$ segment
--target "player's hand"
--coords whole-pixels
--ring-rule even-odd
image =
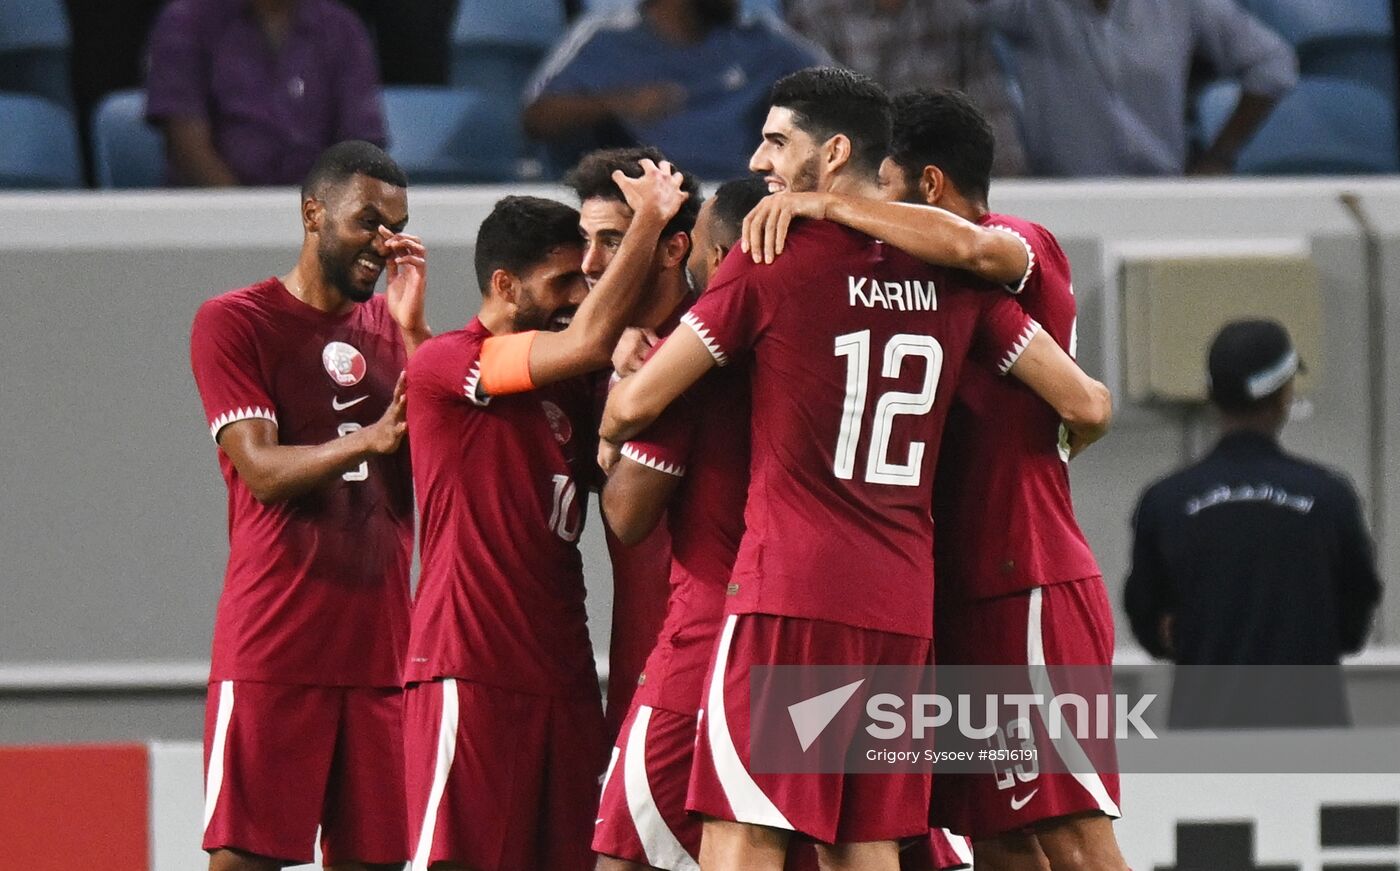
[[[639,178],[631,178],[619,170],[613,171],[612,178],[622,192],[628,205],[634,213],[634,220],[649,220],[664,224],[674,217],[690,195],[682,189],[683,177],[668,161],[662,161],[659,165],[648,159],[641,159],[640,164],[643,171]]]
[[[613,103],[613,112],[621,118],[641,122],[653,121],[675,113],[683,107],[687,98],[687,91],[681,86],[673,82],[660,82],[629,90],[615,97]]]
[[[418,237],[400,233],[396,234],[382,224],[378,229],[379,239],[388,252],[386,259],[386,300],[389,312],[401,329],[410,334],[426,334],[428,330],[425,312],[427,282],[426,249]]]
[[[612,356],[612,363],[617,376],[623,379],[636,372],[641,367],[647,356],[659,340],[657,335],[653,330],[629,327],[622,334]]]
[[[605,475],[610,475],[613,469],[621,457],[620,446],[600,437],[597,461]]]
[[[832,199],[830,194],[818,192],[779,192],[765,197],[744,219],[741,236],[741,248],[751,255],[755,263],[771,263],[783,250],[791,222],[796,218],[825,219]]]
[[[368,447],[373,453],[387,455],[397,451],[407,430],[406,415],[406,375],[402,372],[397,381],[390,404],[379,420],[364,429],[369,441]]]

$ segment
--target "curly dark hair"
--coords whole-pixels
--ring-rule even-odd
[[[600,198],[625,203],[625,196],[612,178],[613,171],[620,170],[629,177],[636,178],[641,176],[640,160],[649,159],[658,164],[667,159],[658,148],[648,146],[597,150],[585,155],[565,177],[564,183],[574,191],[581,202],[591,199]],[[702,203],[699,183],[693,175],[682,172],[682,189],[690,194],[675,216],[668,222],[662,233],[663,238],[680,232],[691,233]]]

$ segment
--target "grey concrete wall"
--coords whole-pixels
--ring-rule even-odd
[[[289,269],[299,240],[296,199],[292,191],[230,193],[0,195],[0,270],[4,283],[0,338],[0,650],[0,672],[51,662],[197,662],[205,659],[225,551],[223,491],[188,368],[187,341],[190,318],[203,298]],[[995,192],[995,207],[1040,220],[1058,233],[1072,261],[1081,310],[1081,355],[1088,369],[1118,383],[1117,275],[1122,256],[1145,252],[1312,251],[1324,283],[1328,359],[1311,416],[1289,428],[1288,446],[1346,471],[1366,493],[1375,474],[1391,518],[1400,518],[1400,494],[1390,473],[1400,455],[1400,340],[1387,353],[1386,460],[1380,470],[1369,463],[1365,257],[1362,235],[1336,198],[1354,184],[1344,181],[1005,185]],[[1127,563],[1129,514],[1140,488],[1210,442],[1209,429],[1154,409],[1121,408],[1115,433],[1074,465],[1079,513],[1116,598]],[[470,268],[474,231],[503,188],[412,190],[410,226],[430,247],[430,317],[437,329],[456,327],[475,311],[478,299]],[[1400,181],[1366,181],[1360,191],[1382,227],[1388,324],[1400,327]],[[585,541],[595,645],[606,651],[609,580],[594,511]],[[1387,536],[1382,554],[1386,577],[1400,575],[1400,532]],[[1387,601],[1388,641],[1400,641],[1400,595]]]

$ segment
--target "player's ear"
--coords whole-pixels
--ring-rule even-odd
[[[513,305],[516,301],[516,286],[514,277],[504,269],[495,269],[491,275],[490,280],[490,294],[498,298],[502,301]]]
[[[723,262],[729,252],[730,247],[716,244],[711,246],[708,255],[709,274],[713,275]],[[696,290],[703,290],[703,288],[699,288]]]
[[[926,204],[937,205],[947,191],[947,178],[941,169],[933,165],[927,165],[921,174],[919,185],[921,197]]]
[[[834,174],[848,164],[852,156],[853,148],[850,138],[843,134],[838,133],[830,138],[823,146],[826,153],[826,167],[829,174]]]
[[[689,253],[691,246],[691,239],[688,233],[682,231],[673,234],[665,240],[662,246],[662,266],[667,269],[673,269],[684,263]]]
[[[301,213],[304,231],[309,234],[319,232],[324,218],[325,209],[324,204],[314,197],[308,197],[302,200]]]

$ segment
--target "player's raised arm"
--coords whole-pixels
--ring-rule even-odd
[[[1075,455],[1107,433],[1112,417],[1112,396],[1105,385],[1087,375],[1044,330],[1037,330],[1024,349],[1006,371],[1030,387],[1060,415],[1071,436],[1071,456]]]
[[[600,427],[600,438],[620,445],[655,421],[672,402],[717,364],[715,358],[704,342],[689,325],[683,323],[638,371],[615,386],[609,395]]]
[[[542,332],[535,334],[531,342],[528,356],[530,381],[537,386],[603,368],[610,364],[612,353],[640,294],[662,230],[689,196],[681,187],[684,178],[665,161],[658,165],[649,160],[642,160],[643,174],[638,178],[630,178],[619,171],[613,177],[634,213],[634,217],[609,268],[578,309],[568,327],[558,333]]]
[[[387,276],[385,293],[388,311],[400,328],[407,356],[411,357],[418,347],[433,335],[426,322],[425,307],[427,283],[426,248],[418,237],[394,231],[382,224],[378,229],[379,240],[387,250],[385,262]]]
[[[770,263],[783,251],[790,224],[795,218],[828,219],[887,242],[933,265],[964,270],[996,283],[1015,286],[1025,276],[1030,264],[1027,245],[1010,233],[978,225],[941,208],[903,203],[886,202],[827,192],[794,193],[785,191],[765,198],[744,221],[743,248],[758,262]]]
[[[264,504],[284,502],[333,481],[373,456],[391,454],[397,451],[406,431],[404,378],[401,374],[390,404],[379,420],[368,426],[318,445],[283,445],[279,443],[277,425],[271,421],[259,418],[236,421],[219,430],[215,438],[256,500]]]

